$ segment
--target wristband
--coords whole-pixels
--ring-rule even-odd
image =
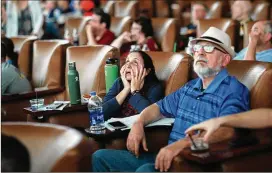
[[[133,96],[136,95],[138,93],[140,93],[140,90],[135,90],[131,93]]]

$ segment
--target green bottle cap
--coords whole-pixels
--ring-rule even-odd
[[[73,61],[68,63],[69,69],[70,70],[76,70],[76,63],[77,62]]]

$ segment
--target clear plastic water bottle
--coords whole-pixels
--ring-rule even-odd
[[[72,35],[73,37],[73,45],[78,46],[79,44],[79,37],[78,32],[76,28],[74,28],[73,31]]]
[[[91,96],[88,103],[88,108],[90,120],[90,132],[96,134],[101,134],[105,133],[104,118],[102,106],[102,99],[98,96],[97,96],[95,91],[91,91],[93,92],[90,92],[90,96]]]

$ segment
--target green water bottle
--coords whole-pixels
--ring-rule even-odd
[[[76,69],[76,62],[69,62],[68,67],[69,65],[68,76],[68,83],[70,99],[70,103],[73,104],[80,104],[81,102],[80,84],[79,78],[79,74],[77,70]]]
[[[118,59],[114,58],[110,58],[106,61],[105,70],[105,78],[106,88],[106,92],[110,91],[109,90],[112,86],[114,82],[118,77],[119,76]]]

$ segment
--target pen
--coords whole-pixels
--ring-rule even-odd
[[[196,150],[197,148],[197,147],[190,134],[188,134],[189,137],[192,143],[195,148]]]
[[[61,108],[59,107],[63,106],[63,103],[62,103],[56,107],[56,109]]]

